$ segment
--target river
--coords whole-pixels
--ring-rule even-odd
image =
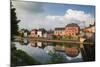
[[[58,44],[55,45],[54,43],[50,43],[36,42],[29,42],[26,40],[24,40],[24,43],[18,42],[12,42],[14,43],[16,48],[24,51],[30,56],[43,64],[45,64],[51,61],[52,56],[47,53],[51,52],[54,53],[55,52],[62,56],[64,58],[64,62],[67,63],[75,62],[79,62],[83,61],[81,51],[79,52],[77,56],[73,57],[68,56],[63,49],[64,48],[65,48],[64,44],[63,46],[61,46]]]

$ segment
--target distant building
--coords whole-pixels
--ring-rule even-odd
[[[29,30],[23,29],[22,29],[19,31],[20,35],[20,36],[25,37],[27,37],[29,32],[27,31]]]
[[[58,35],[57,36],[59,35],[62,36],[64,35],[64,32],[65,28],[55,28],[54,33],[54,35]]]
[[[73,23],[66,25],[65,29],[64,33],[65,31],[65,35],[70,36],[75,36],[79,34],[80,32],[80,28],[77,24]]]
[[[37,29],[33,29],[30,34],[30,37],[37,37]]]
[[[38,30],[37,33],[37,37],[42,37],[42,30]]]
[[[52,39],[54,34],[54,31],[53,30],[49,30],[48,32],[47,30],[47,38]]]
[[[87,32],[95,33],[95,22],[92,26],[91,24],[90,26],[85,28],[84,31]]]
[[[71,36],[75,36],[79,34],[80,32],[80,28],[77,24],[73,23],[67,25],[63,28],[55,28],[54,32],[54,36],[55,35],[65,36],[63,35]]]
[[[90,26],[85,28],[84,31],[87,38],[89,38],[93,36],[95,32],[95,22],[92,26],[91,24]]]
[[[33,29],[31,32],[30,37],[47,37],[47,31],[46,30],[41,28],[42,29]]]
[[[40,37],[47,37],[47,31],[44,29],[42,28],[37,31],[37,36]]]
[[[43,35],[43,37],[45,37],[46,38],[48,34],[46,31]]]
[[[80,34],[79,35],[80,37],[84,37],[85,34],[84,29],[80,29]]]

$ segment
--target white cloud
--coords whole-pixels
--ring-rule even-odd
[[[20,28],[21,30],[21,28],[25,28],[30,30],[34,28],[44,28],[48,30],[49,29],[54,29],[56,27],[64,27],[69,23],[78,23],[81,27],[82,29],[84,27],[84,23],[82,22],[85,22],[85,25],[88,26],[89,24],[94,22],[94,18],[90,15],[92,14],[87,14],[83,11],[81,11],[69,9],[66,11],[65,15],[62,16],[48,15],[44,13],[35,14],[30,12],[29,10],[29,12],[22,9],[16,9],[16,12],[19,20],[20,18],[21,22],[18,23],[20,24],[18,24]]]
[[[89,24],[94,22],[94,19],[92,15],[90,14],[85,13],[84,11],[74,10],[70,9],[66,10],[65,14],[62,16],[50,15],[47,13],[45,11],[43,7],[43,4],[39,3],[34,3],[30,2],[28,3],[21,1],[22,2],[14,1],[12,3],[13,5],[16,9],[16,14],[19,20],[21,20],[18,24],[20,29],[25,28],[30,30],[34,28],[41,28],[50,29],[54,29],[56,27],[64,27],[69,23],[77,23],[82,27],[80,28],[84,27],[84,25],[88,26]]]
[[[65,24],[66,25],[69,23],[76,23],[80,25],[82,28],[84,25],[87,26],[90,24],[93,24],[94,23],[94,19],[91,14],[87,14],[83,11],[76,10],[68,9],[65,14],[64,16],[47,16],[48,19],[53,21],[56,22],[57,20],[58,24],[60,21],[61,25]]]

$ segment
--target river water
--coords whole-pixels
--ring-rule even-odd
[[[54,49],[58,47],[56,46],[60,44],[53,45],[55,44],[51,43],[45,43],[39,42],[35,42],[29,43],[31,42],[24,41],[24,43],[16,42],[12,42],[14,43],[16,48],[24,51],[30,56],[43,64],[45,64],[51,61],[52,56],[47,53],[51,52],[55,52],[58,53],[63,56],[65,64],[66,63],[69,62],[67,63],[74,62],[79,62],[84,61],[82,59],[81,50],[77,56],[73,57],[68,56],[64,51],[56,50]],[[66,46],[61,46],[61,48],[64,48]]]

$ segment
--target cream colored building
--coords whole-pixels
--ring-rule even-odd
[[[64,33],[65,28],[55,28],[54,33],[54,35],[58,36],[58,35],[62,36],[66,33]]]

